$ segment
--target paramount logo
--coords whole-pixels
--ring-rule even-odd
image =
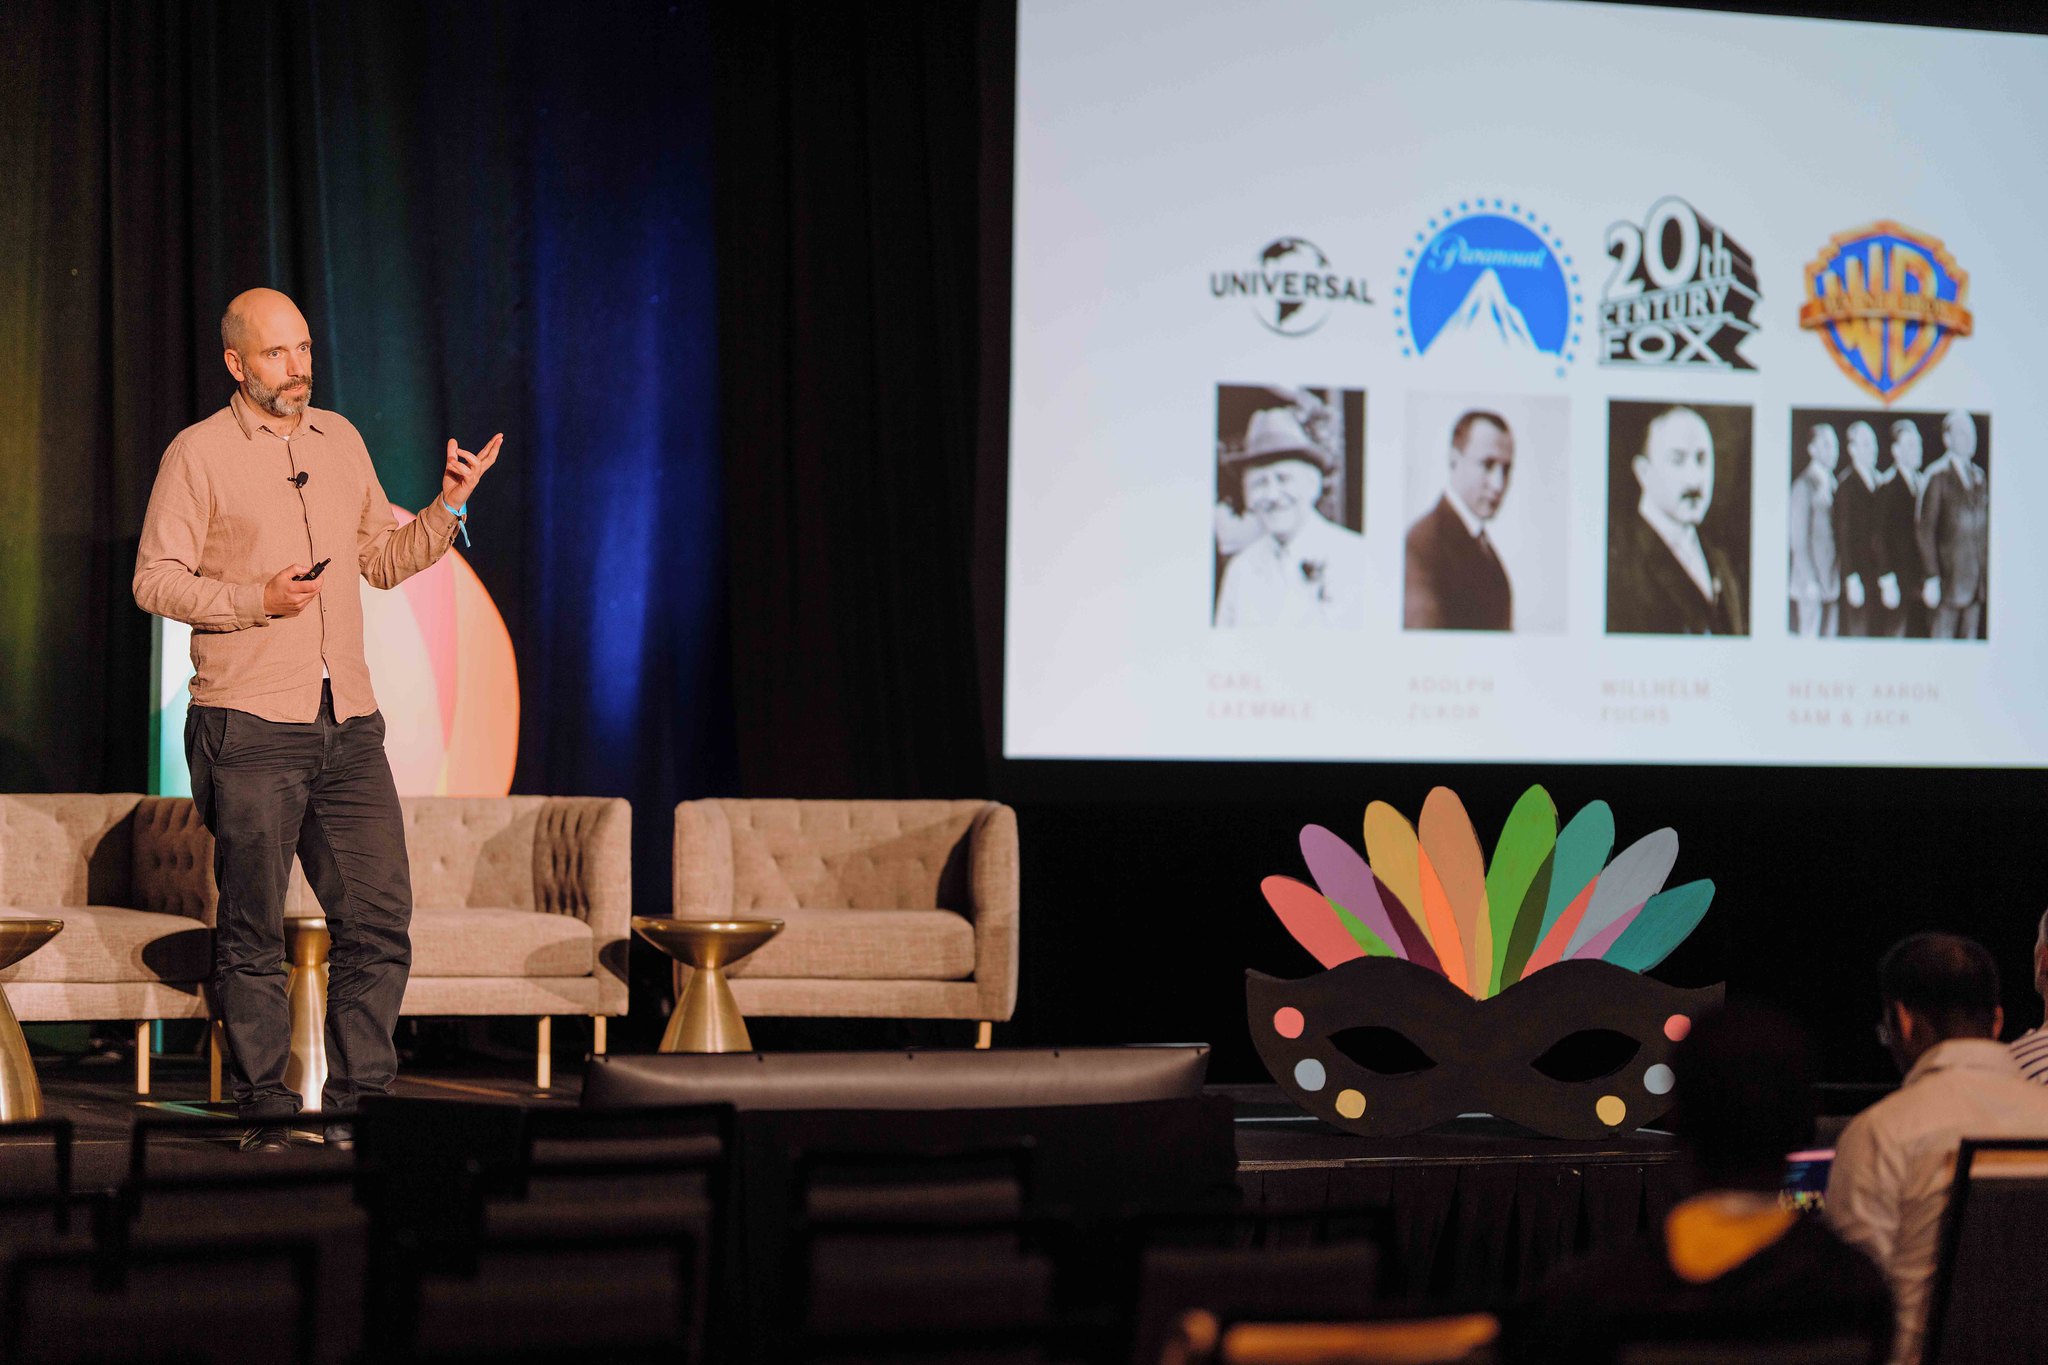
[[[1262,325],[1279,335],[1297,337],[1317,331],[1340,305],[1370,306],[1373,302],[1364,278],[1347,276],[1332,268],[1328,257],[1312,243],[1300,237],[1283,237],[1268,244],[1259,254],[1255,269],[1211,271],[1210,280],[1212,298],[1246,300]]]
[[[1549,253],[1540,247],[1523,250],[1471,246],[1463,235],[1449,234],[1438,238],[1430,247],[1426,257],[1427,267],[1440,273],[1461,266],[1472,266],[1487,269],[1543,269],[1550,260]]]

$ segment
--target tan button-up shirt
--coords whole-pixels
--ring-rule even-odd
[[[432,565],[450,546],[458,521],[436,498],[416,519],[399,528],[357,428],[335,412],[308,407],[288,440],[237,391],[226,408],[177,434],[162,458],[144,521],[133,583],[134,598],[144,610],[192,625],[192,704],[238,709],[271,721],[309,723],[318,716],[323,672],[331,677],[336,721],[377,710],[365,657],[360,580],[386,590]],[[269,618],[262,607],[266,580],[291,563],[315,564],[329,558],[318,593],[296,617]]]

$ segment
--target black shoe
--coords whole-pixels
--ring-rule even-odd
[[[352,1121],[338,1121],[326,1124],[323,1131],[323,1143],[327,1149],[339,1151],[353,1151],[355,1144],[355,1135]]]
[[[247,1128],[240,1139],[240,1150],[245,1153],[280,1153],[288,1151],[290,1146],[288,1127],[281,1125],[264,1125]]]

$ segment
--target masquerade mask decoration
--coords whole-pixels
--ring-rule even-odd
[[[1663,889],[1679,848],[1670,828],[1646,835],[1609,861],[1614,835],[1612,812],[1596,800],[1559,830],[1553,803],[1540,785],[1525,792],[1508,817],[1489,863],[1457,795],[1438,787],[1425,800],[1419,831],[1389,805],[1374,801],[1364,814],[1365,858],[1332,832],[1312,824],[1301,832],[1301,847],[1315,886],[1282,876],[1265,879],[1264,895],[1288,931],[1330,971],[1295,982],[1247,972],[1248,1019],[1255,1045],[1272,1074],[1305,1110],[1366,1136],[1411,1133],[1468,1112],[1486,1111],[1552,1137],[1595,1138],[1645,1125],[1669,1110],[1674,1084],[1668,1053],[1702,1011],[1719,1005],[1721,986],[1685,991],[1638,975],[1663,960],[1697,926],[1713,897],[1711,881]]]

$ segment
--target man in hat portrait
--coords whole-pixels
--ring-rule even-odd
[[[1364,537],[1328,518],[1320,505],[1339,469],[1336,456],[1310,436],[1294,407],[1277,406],[1257,409],[1249,417],[1241,444],[1224,446],[1221,455],[1225,486],[1235,480],[1243,513],[1239,525],[1251,537],[1230,553],[1223,569],[1213,624],[1220,628],[1271,626],[1357,626],[1363,622]]]
[[[1452,426],[1444,491],[1431,509],[1410,527],[1405,544],[1404,625],[1407,629],[1508,631],[1512,628],[1513,598],[1509,577],[1485,527],[1499,512],[1510,484],[1515,454],[1514,437],[1505,418],[1489,410],[1471,409],[1460,414]]]

